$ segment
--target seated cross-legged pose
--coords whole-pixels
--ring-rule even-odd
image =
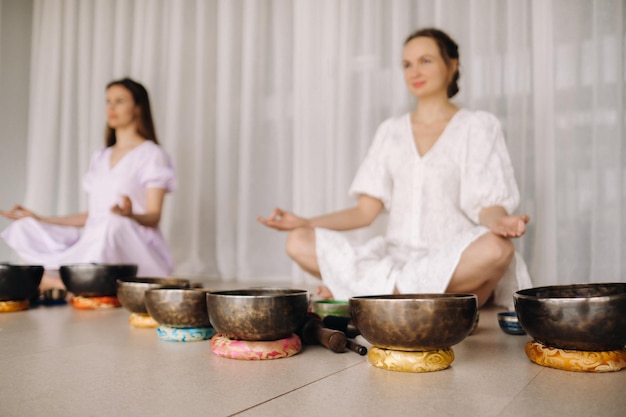
[[[147,90],[140,84],[127,78],[109,83],[106,89],[106,111],[108,120],[105,137],[105,146],[92,156],[89,171],[83,176],[83,187],[88,194],[88,212],[56,217],[39,216],[27,208],[17,205],[7,211],[0,211],[0,215],[15,220],[2,233],[2,238],[25,262],[44,265],[46,269],[40,288],[63,287],[55,271],[62,264],[94,262],[103,263],[133,263],[138,265],[138,274],[145,276],[166,276],[171,273],[173,265],[169,249],[160,231],[159,226],[165,194],[176,187],[176,175],[170,158],[157,142]]]
[[[352,296],[399,293],[475,293],[481,307],[494,295],[497,304],[511,306],[513,301],[512,293],[517,289],[532,286],[525,263],[515,250],[511,239],[521,237],[525,232],[529,216],[512,214],[519,203],[519,192],[499,121],[490,113],[459,108],[449,101],[458,91],[459,57],[457,44],[443,31],[428,28],[412,33],[404,44],[402,62],[407,89],[418,100],[415,110],[399,117],[390,118],[380,125],[370,149],[351,186],[350,193],[358,199],[356,206],[314,218],[304,218],[277,207],[267,218],[257,218],[263,225],[288,232],[287,254],[307,272],[323,280],[324,285],[317,290],[322,298],[346,299]],[[340,232],[369,226],[383,210],[389,210],[387,233],[355,246]]]

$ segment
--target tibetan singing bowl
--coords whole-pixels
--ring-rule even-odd
[[[145,304],[145,292],[150,289],[161,288],[190,288],[190,281],[186,279],[170,278],[136,277],[126,277],[117,280],[117,297],[122,306],[133,313],[147,314],[147,310]]]
[[[115,264],[93,263],[65,265],[60,266],[59,271],[62,280],[67,290],[76,296],[91,297],[116,296],[117,290],[117,279],[137,276],[137,272],[138,266],[134,264]]]
[[[209,292],[207,296],[208,313],[213,327],[226,338],[230,339],[252,341],[265,341],[276,340],[290,337],[303,323],[306,317],[309,301],[309,295],[306,290],[271,288],[263,288],[259,289],[251,289]]]
[[[145,304],[148,314],[153,318],[161,325],[178,328],[190,328],[209,327],[210,325],[207,309],[206,295],[208,290],[199,288],[187,289],[158,288],[145,291]]]
[[[561,349],[589,351],[606,351],[623,349],[626,345],[626,283],[590,283],[586,284],[556,285],[519,290],[514,295],[515,309],[522,327],[534,340],[544,345]]]
[[[515,312],[508,311],[498,313],[498,323],[502,331],[508,334],[515,335],[522,335],[526,334],[524,330],[521,326],[518,318]]]
[[[380,348],[403,351],[429,351],[448,348],[462,341],[471,331],[477,312],[477,297],[472,294],[396,294],[388,295],[361,296],[350,298],[349,302],[353,321],[363,337],[373,345]]]
[[[312,303],[313,312],[320,316],[323,320],[326,316],[345,317],[350,318],[350,309],[348,301],[336,300],[317,300]]]
[[[39,293],[38,288],[43,276],[44,270],[44,266],[34,265],[17,265],[2,263],[0,266],[0,301],[17,301],[28,300],[37,297]]]

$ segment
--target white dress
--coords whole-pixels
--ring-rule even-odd
[[[519,202],[519,193],[499,121],[490,113],[461,109],[455,114],[431,149],[423,157],[418,153],[414,140],[409,114],[386,120],[378,129],[372,145],[349,190],[352,196],[363,194],[380,199],[389,213],[386,235],[373,238],[362,245],[354,245],[340,232],[316,228],[316,251],[322,279],[337,300],[359,295],[390,294],[396,288],[402,293],[441,293],[445,291],[463,252],[469,244],[489,230],[479,223],[479,213],[483,207],[498,205],[513,213]],[[495,291],[495,303],[512,308],[514,291],[532,286],[524,260],[517,253],[507,272]]]
[[[138,265],[138,275],[160,277],[170,275],[173,264],[167,244],[159,229],[143,226],[131,219],[111,213],[111,207],[119,203],[122,194],[130,197],[134,214],[144,214],[146,210],[146,189],[151,188],[161,188],[170,193],[176,186],[176,175],[170,158],[161,147],[151,141],[146,141],[129,152],[111,169],[110,162],[112,148],[108,147],[96,152],[92,157],[89,170],[83,177],[83,187],[88,194],[88,218],[82,232],[80,228],[47,224],[28,217],[15,221],[2,232],[2,238],[26,263],[43,265],[47,270],[54,270],[65,264],[93,262],[102,263],[134,263]]]

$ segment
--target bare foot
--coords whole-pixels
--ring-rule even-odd
[[[41,281],[39,287],[40,291],[42,292],[48,289],[52,289],[56,288],[65,289],[65,287],[61,279],[58,275],[53,275],[44,273]]]
[[[321,286],[317,287],[316,292],[319,297],[324,300],[333,300],[334,298],[332,292],[325,286]]]

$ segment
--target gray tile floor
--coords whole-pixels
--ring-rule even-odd
[[[541,367],[527,360],[523,348],[529,337],[506,335],[498,327],[496,319],[497,308],[482,310],[478,331],[453,348],[456,357],[451,367],[439,372],[416,374],[386,371],[371,366],[366,358],[351,352],[337,354],[318,346],[306,346],[301,353],[289,358],[267,361],[240,361],[220,358],[211,352],[208,341],[187,343],[165,342],[158,339],[154,329],[140,329],[129,326],[127,310],[80,311],[67,306],[37,308],[22,312],[0,314],[0,416],[230,416],[385,416],[408,415],[439,416],[626,416],[626,371],[602,374],[576,373]],[[251,286],[219,283],[219,288],[240,288]]]

